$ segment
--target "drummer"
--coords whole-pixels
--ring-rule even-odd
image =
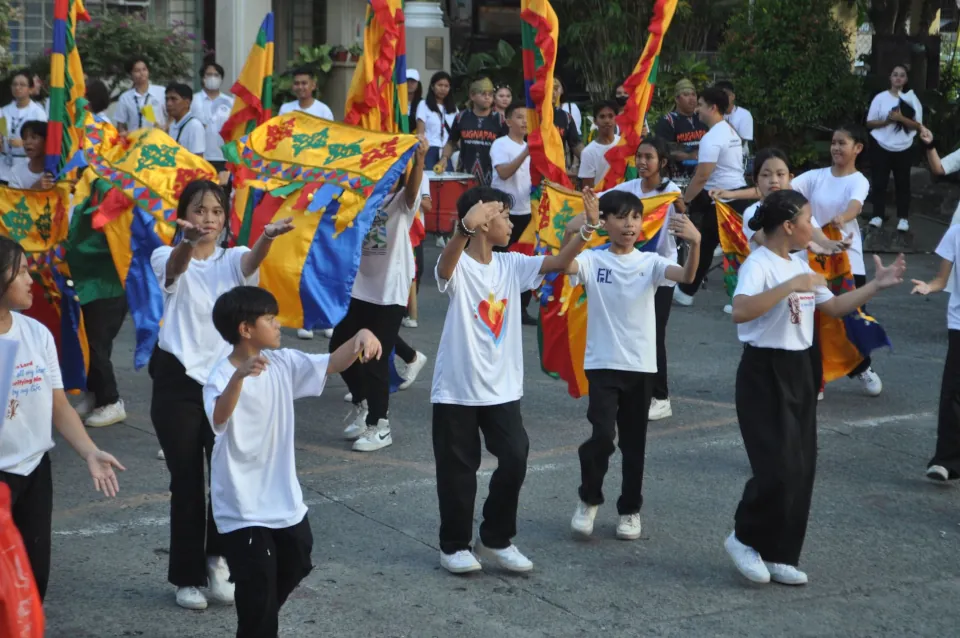
[[[457,170],[471,174],[476,178],[479,185],[490,185],[492,181],[492,166],[490,156],[490,150],[494,142],[508,132],[502,115],[492,109],[494,97],[494,86],[487,77],[473,82],[470,86],[470,108],[458,113],[451,128],[449,138],[434,169],[435,174],[443,174],[458,145],[460,150],[460,155]]]

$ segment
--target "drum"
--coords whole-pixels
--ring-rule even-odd
[[[477,180],[474,175],[466,173],[456,173],[446,172],[439,175],[432,172],[425,172],[424,176],[430,181],[430,192],[433,206],[431,212],[425,216],[424,223],[427,233],[446,234],[452,233],[458,219],[456,203],[459,198],[464,192],[476,185]]]

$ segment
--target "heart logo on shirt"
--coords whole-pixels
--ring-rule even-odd
[[[508,299],[496,300],[495,294],[491,292],[487,300],[481,301],[478,305],[476,316],[484,327],[487,329],[495,344],[499,345],[504,334],[505,312]]]

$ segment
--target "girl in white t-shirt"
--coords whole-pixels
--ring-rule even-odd
[[[410,234],[410,229],[421,198],[424,161],[428,146],[421,135],[409,177],[399,179],[381,204],[363,242],[359,267],[352,289],[350,304],[345,316],[336,326],[329,345],[331,353],[361,329],[368,329],[376,336],[388,353],[394,350],[409,298],[410,287],[415,277],[415,263]],[[390,386],[389,356],[359,366],[353,366],[341,374],[349,389],[353,408],[343,437],[354,441],[352,450],[366,452],[376,451],[392,444],[392,436],[388,417]]]
[[[207,503],[204,458],[209,465],[215,437],[204,411],[202,390],[214,365],[229,353],[229,347],[211,321],[214,303],[221,294],[239,285],[257,285],[260,267],[276,237],[293,229],[290,218],[268,224],[252,249],[245,247],[225,248],[228,237],[226,196],[219,185],[202,179],[188,184],[179,200],[177,212],[178,233],[173,246],[156,248],[151,257],[151,267],[163,292],[164,310],[157,344],[148,366],[152,380],[151,417],[171,478],[171,533],[168,580],[177,587],[176,604],[188,609],[206,609],[208,600],[197,588],[208,585],[211,598],[232,603],[234,594],[217,529]]]
[[[811,208],[805,197],[796,191],[782,190],[767,197],[751,221],[751,228],[765,232],[765,245],[749,255],[739,270],[732,315],[744,348],[736,379],[736,404],[741,433],[753,474],[746,485],[735,516],[735,529],[724,543],[738,570],[752,582],[806,585],[808,576],[797,569],[806,529],[813,487],[817,449],[816,436],[817,378],[810,350],[813,343],[815,309],[840,318],[862,306],[880,290],[900,284],[906,266],[902,254],[887,268],[875,257],[875,280],[863,287],[834,298],[822,275],[814,273],[805,258],[792,252],[804,249],[812,239]]]
[[[0,236],[0,339],[15,342],[16,351],[12,383],[0,427],[0,481],[10,488],[13,521],[21,535],[41,600],[45,595],[50,573],[52,512],[52,483],[49,450],[53,448],[52,425],[87,463],[96,490],[114,497],[119,488],[114,469],[125,469],[113,456],[98,449],[87,433],[81,420],[64,393],[54,336],[41,323],[21,313],[32,306],[32,279],[22,246],[8,238]]]
[[[441,70],[432,76],[426,97],[418,105],[416,113],[416,135],[425,136],[429,147],[426,157],[427,165],[433,167],[439,162],[444,147],[449,140],[452,125],[457,112],[456,104],[452,92],[452,77],[447,73]],[[447,171],[453,171],[453,163],[448,160]]]

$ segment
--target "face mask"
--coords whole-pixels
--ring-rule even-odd
[[[206,76],[204,79],[204,85],[206,89],[211,91],[215,91],[219,89],[222,83],[222,79],[218,76]]]
[[[621,107],[625,106],[628,100],[628,96],[618,96],[614,99],[616,99],[616,103]]]

